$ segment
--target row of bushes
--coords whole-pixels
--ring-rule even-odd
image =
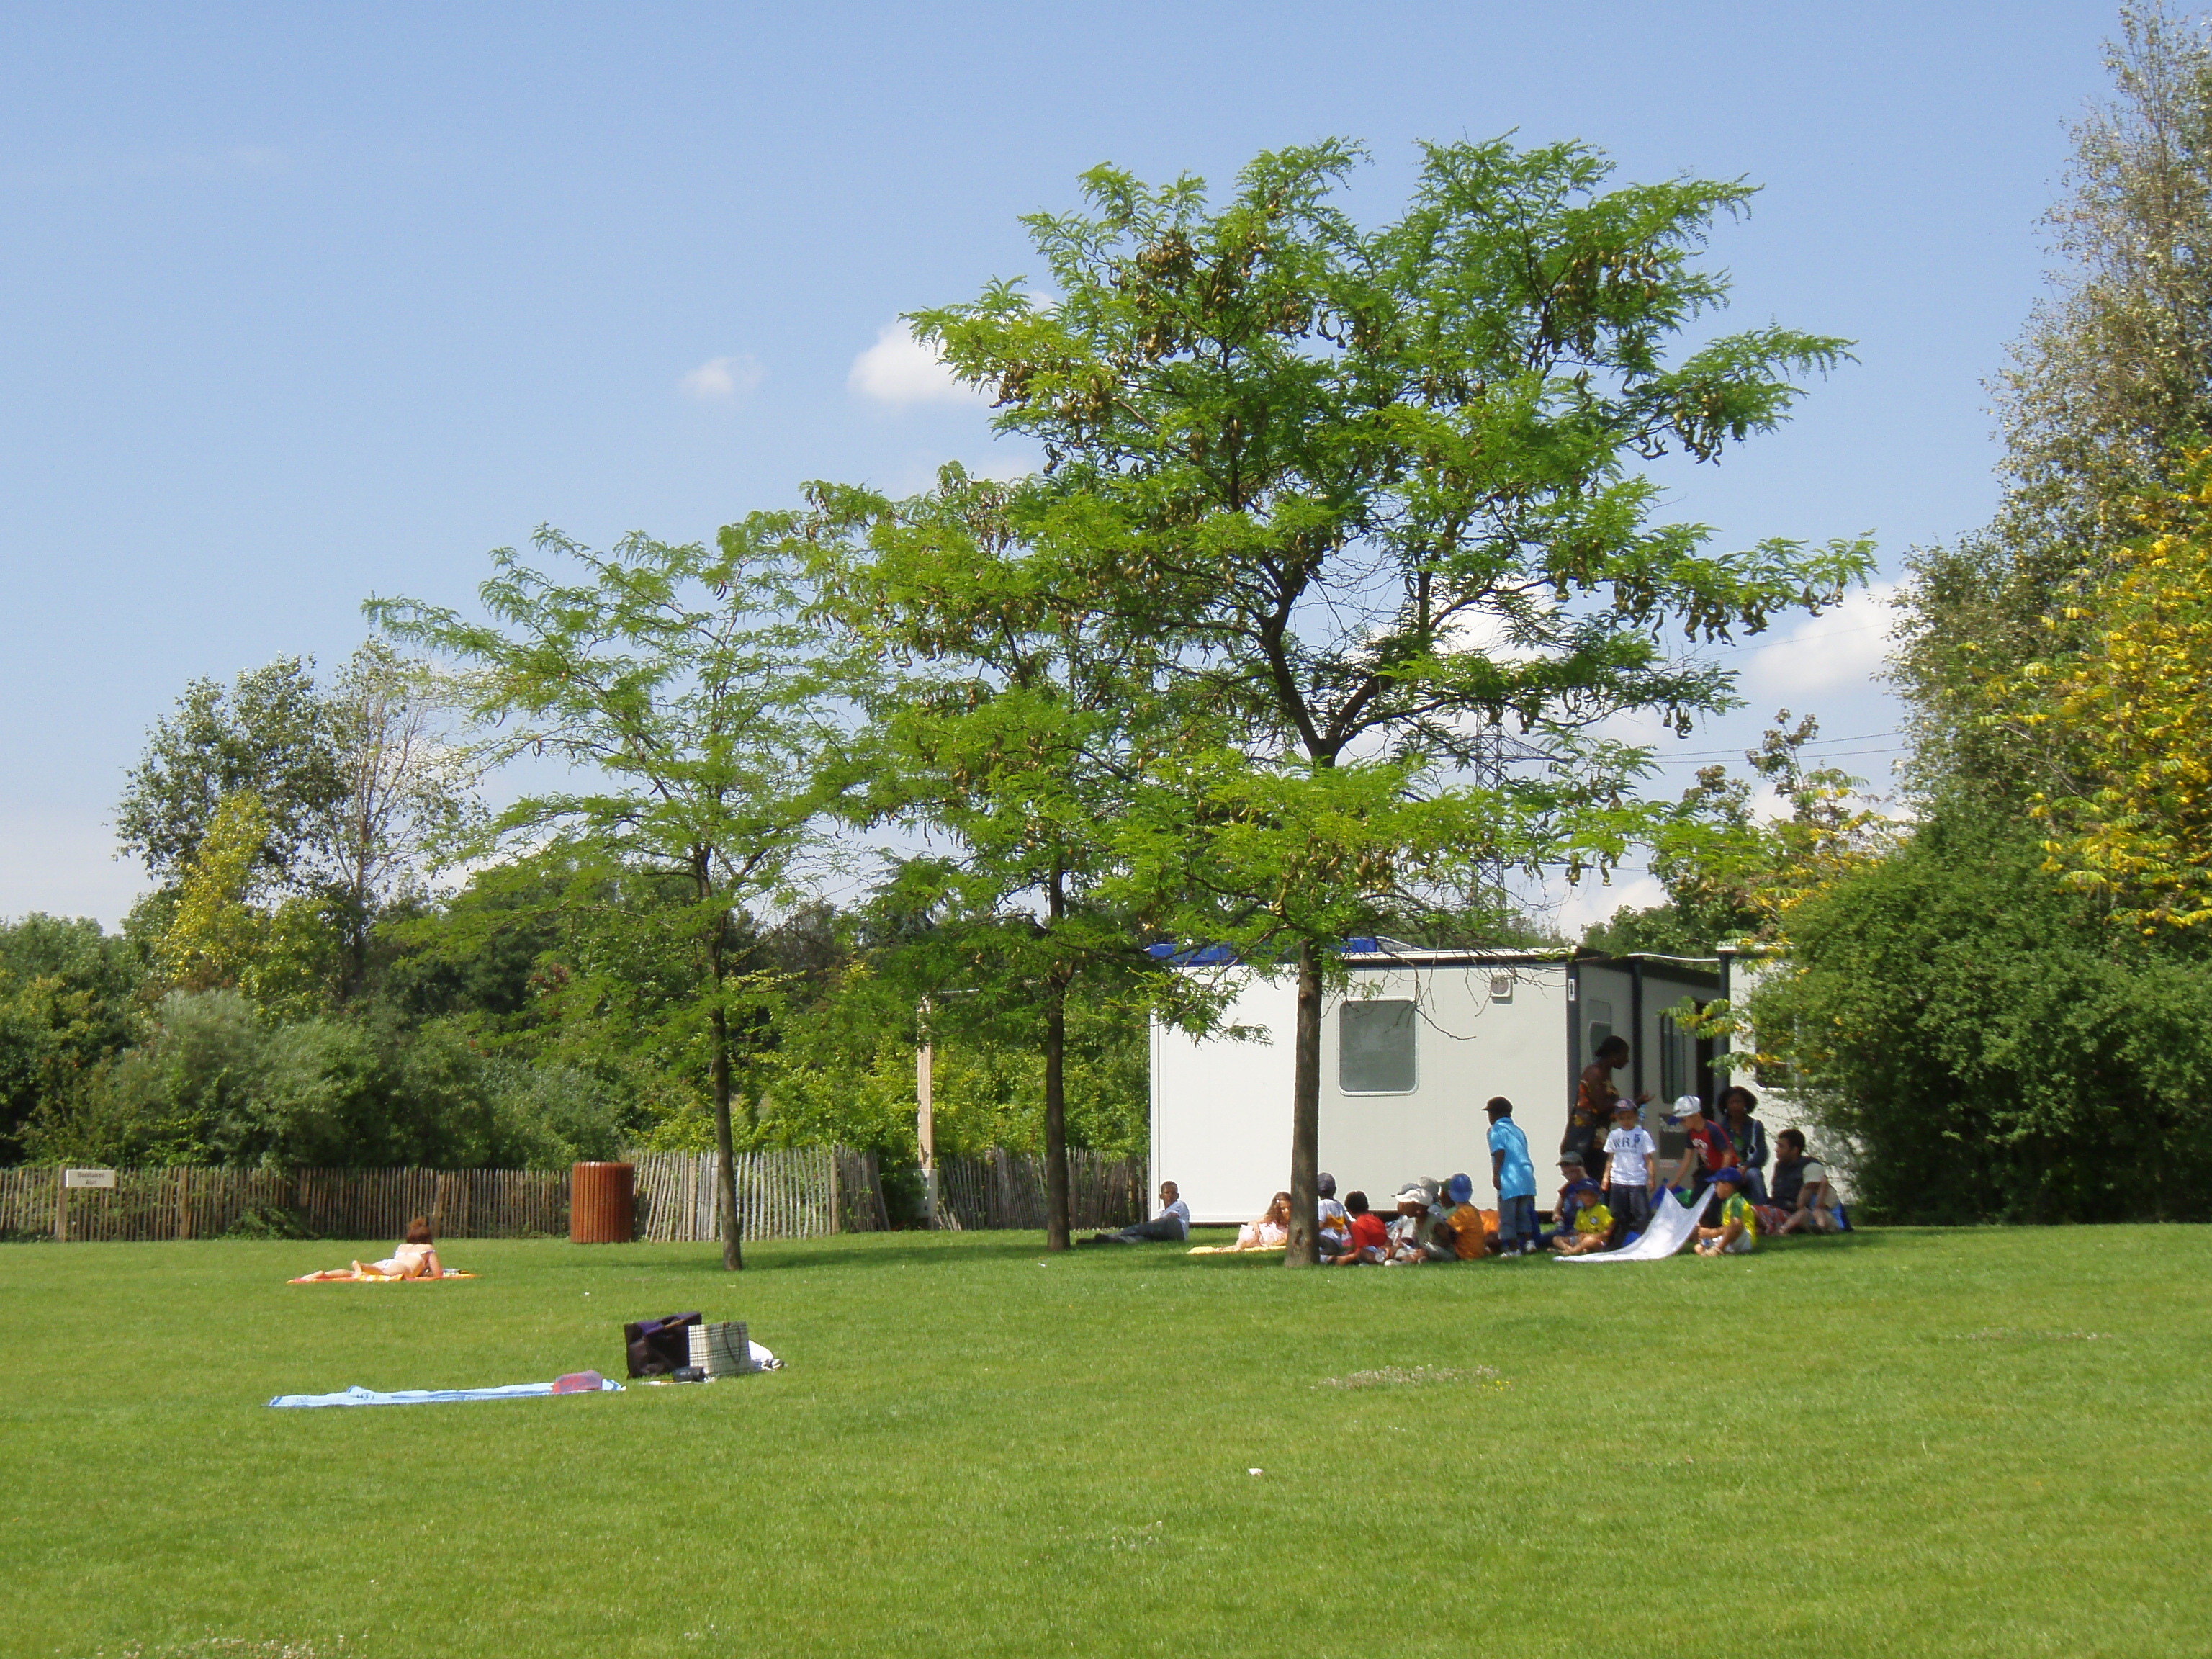
[[[559,1168],[580,1158],[609,1158],[623,1142],[625,1115],[618,1091],[589,1072],[483,1054],[454,1023],[433,1021],[414,1028],[335,1017],[273,1024],[237,991],[171,992],[155,1006],[151,1035],[92,1072],[74,1091],[30,1122],[26,1152],[127,1167],[167,1164]]]

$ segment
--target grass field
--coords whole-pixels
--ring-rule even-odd
[[[223,1243],[0,1248],[0,1650],[10,1656],[750,1654],[1449,1654],[2198,1655],[2212,1644],[2212,1230],[1882,1231],[1774,1247],[1751,1259],[1611,1267],[1529,1262],[1304,1273],[1158,1247],[1045,1259],[1034,1235],[890,1235],[755,1248],[742,1279],[720,1274],[710,1247],[456,1242],[448,1257],[481,1279],[422,1287],[287,1286],[285,1276],[359,1253],[349,1245]],[[693,1309],[749,1321],[788,1368],[761,1377],[591,1397],[352,1411],[270,1412],[279,1392],[490,1384],[621,1365],[620,1321]]]

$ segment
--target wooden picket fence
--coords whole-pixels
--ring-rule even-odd
[[[112,1188],[64,1188],[57,1168],[0,1170],[0,1235],[61,1237],[86,1243],[216,1238],[254,1212],[282,1212],[291,1226],[323,1237],[396,1240],[416,1215],[426,1216],[440,1237],[473,1238],[552,1236],[567,1232],[570,1178],[567,1171],[389,1170],[243,1170],[179,1167],[117,1170]]]
[[[1045,1224],[1043,1160],[1036,1155],[993,1149],[977,1156],[940,1158],[938,1163],[938,1212],[939,1226],[960,1230],[1042,1230]],[[1146,1167],[1143,1158],[1114,1158],[1082,1149],[1069,1149],[1071,1225],[1080,1230],[1121,1226],[1145,1218]]]
[[[889,1226],[875,1155],[840,1147],[809,1146],[738,1154],[733,1170],[743,1237],[748,1239],[811,1238],[842,1231],[884,1231]],[[707,1242],[720,1237],[719,1186],[714,1153],[623,1153],[636,1166],[637,1238],[654,1242]]]
[[[58,1168],[0,1169],[0,1237],[112,1242],[217,1238],[257,1212],[279,1216],[290,1226],[325,1238],[396,1240],[414,1216],[427,1216],[440,1238],[561,1237],[568,1232],[571,1178],[568,1170],[243,1170],[179,1167],[116,1170],[112,1188],[64,1188]],[[890,1225],[877,1156],[842,1147],[809,1146],[738,1154],[734,1175],[746,1239],[811,1239],[836,1232],[885,1231]],[[975,1157],[939,1160],[939,1225],[965,1230],[1043,1228],[1042,1162],[1034,1155],[994,1150]],[[636,1170],[637,1239],[659,1242],[707,1242],[720,1237],[719,1199],[713,1154],[625,1152]],[[1071,1207],[1075,1227],[1118,1226],[1144,1216],[1144,1161],[1071,1151]]]

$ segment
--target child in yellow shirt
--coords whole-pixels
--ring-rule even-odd
[[[1563,1233],[1553,1239],[1553,1249],[1562,1255],[1581,1255],[1605,1249],[1613,1224],[1613,1215],[1602,1200],[1601,1192],[1595,1182],[1585,1179],[1571,1183],[1566,1191],[1567,1198],[1576,1205],[1571,1235]]]

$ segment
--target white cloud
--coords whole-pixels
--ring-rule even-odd
[[[874,344],[857,355],[848,373],[848,388],[866,398],[896,407],[928,402],[974,403],[982,400],[982,392],[957,380],[931,345],[915,339],[906,322],[896,320],[883,326]]]
[[[1841,603],[1803,622],[1785,636],[1753,652],[1741,671],[1746,685],[1760,698],[1784,699],[1870,684],[1881,671],[1888,655],[1888,634],[1895,616],[1892,603],[1897,585],[1885,582],[1851,593]]]
[[[702,402],[732,402],[755,389],[764,377],[764,369],[750,356],[739,355],[713,358],[682,376],[678,388],[687,396]]]

